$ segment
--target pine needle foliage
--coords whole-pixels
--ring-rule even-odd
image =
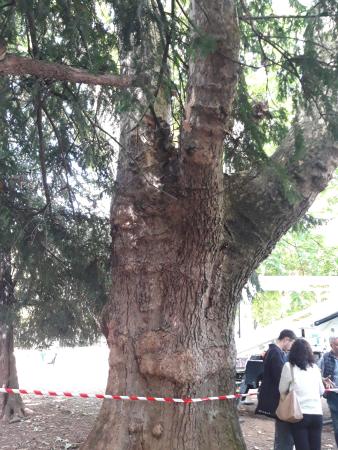
[[[7,52],[40,60],[70,65],[97,74],[133,74],[138,82],[127,90],[40,79],[30,76],[0,78],[0,187],[1,229],[0,244],[3,250],[11,253],[16,294],[16,302],[11,311],[14,320],[19,321],[19,337],[22,342],[46,345],[59,336],[66,342],[82,342],[92,338],[91,330],[107,293],[106,276],[108,272],[107,223],[95,214],[95,204],[104,195],[113,193],[115,150],[126,151],[115,139],[112,125],[126,112],[132,113],[137,121],[149,110],[156,115],[153,107],[160,90],[171,102],[171,131],[179,152],[179,142],[176,138],[182,126],[187,85],[189,59],[214,52],[216,48],[213,38],[202,33],[189,18],[189,2],[183,0],[29,0],[0,1],[0,37],[7,42]],[[316,110],[319,117],[329,124],[334,135],[338,135],[336,106],[338,87],[336,38],[337,40],[337,0],[320,0],[307,7],[297,0],[285,1],[287,13],[282,17],[275,14],[271,0],[238,0],[237,8],[241,35],[241,49],[238,64],[239,79],[231,126],[227,131],[224,143],[224,170],[232,174],[264,164],[273,164],[269,158],[285,135],[290,124],[297,125],[305,111]],[[283,170],[277,166],[272,168],[282,181],[286,198],[293,202],[293,191]],[[304,141],[300,130],[295,139],[294,159],[301,159]]]

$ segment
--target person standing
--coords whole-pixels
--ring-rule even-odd
[[[279,391],[282,396],[287,394],[290,390],[294,390],[299,402],[300,409],[303,415],[303,419],[295,423],[290,423],[290,427],[296,450],[321,450],[321,436],[323,417],[321,398],[324,392],[324,386],[319,368],[315,363],[314,356],[310,344],[304,339],[297,339],[293,344],[289,354],[289,362],[286,363],[283,368],[279,385]]]
[[[319,362],[319,366],[321,370],[324,384],[326,389],[334,388],[338,387],[338,336],[331,336],[329,342],[330,342],[331,350],[330,352],[325,353]],[[338,449],[338,392],[328,392],[323,395],[325,396],[330,410],[334,431],[336,444]]]
[[[262,383],[259,390],[257,407],[255,413],[264,415],[276,419],[275,426],[274,450],[293,450],[293,440],[289,424],[281,421],[277,418],[275,412],[278,405],[280,396],[279,391],[279,384],[282,370],[287,358],[286,354],[290,349],[296,338],[295,333],[291,330],[285,329],[281,331],[275,344],[270,344],[267,352],[264,358],[264,370]]]

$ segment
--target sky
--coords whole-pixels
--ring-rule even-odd
[[[273,9],[276,15],[284,15],[292,13],[292,8],[290,8],[288,0],[272,0]],[[307,7],[309,7],[313,4],[313,0],[299,0],[299,2],[303,5]]]

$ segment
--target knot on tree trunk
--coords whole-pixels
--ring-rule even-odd
[[[156,377],[166,379],[180,386],[203,381],[208,377],[220,372],[224,366],[224,362],[227,358],[225,347],[220,346],[216,347],[200,349],[186,349],[177,344],[177,336],[172,333],[161,331],[152,331],[144,334],[137,342],[135,348],[140,370],[144,376]]]

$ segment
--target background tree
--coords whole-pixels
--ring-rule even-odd
[[[332,233],[337,219],[335,206],[337,201],[337,176],[331,180],[329,187],[319,196],[318,201],[304,218],[293,226],[291,230],[282,237],[271,254],[260,266],[257,271],[260,275],[275,276],[286,276],[290,275],[301,276],[336,276],[338,268],[338,261],[336,240]],[[281,318],[299,311],[317,302],[328,298],[324,287],[315,291],[310,291],[283,293],[276,291],[260,291],[253,297],[253,317],[258,324],[263,326]]]
[[[74,345],[92,342],[99,334],[99,314],[108,292],[109,259],[108,220],[88,210],[83,206],[73,205],[79,196],[75,196],[71,208],[68,200],[54,197],[55,189],[50,189],[50,197],[52,212],[48,211],[39,180],[32,173],[39,173],[32,154],[27,157],[25,168],[19,165],[23,154],[18,147],[14,153],[15,158],[10,162],[10,153],[5,152],[1,154],[1,167],[0,172],[3,188],[0,194],[0,218],[1,280],[0,325],[1,329],[0,376],[1,385],[18,387],[14,355],[14,337],[17,345],[45,347],[57,339],[62,344]],[[21,415],[25,412],[19,397],[3,396],[1,417],[12,419],[14,415]],[[27,174],[28,164],[32,172]]]
[[[63,344],[71,345],[88,343],[96,339],[100,332],[99,317],[102,306],[106,301],[109,282],[109,220],[100,213],[98,205],[102,196],[110,190],[113,179],[109,164],[114,159],[112,154],[102,167],[102,155],[109,152],[110,147],[105,140],[103,146],[99,132],[81,127],[80,119],[76,130],[72,127],[68,117],[83,114],[74,110],[62,113],[62,95],[55,92],[55,98],[59,98],[59,103],[51,98],[46,85],[42,86],[38,80],[26,79],[0,78],[0,132],[1,138],[0,159],[0,386],[18,387],[18,382],[13,351],[15,339],[17,345],[46,347],[56,340]],[[3,10],[14,14],[1,16],[3,27],[16,25],[18,30],[27,33],[24,38],[20,33],[15,37],[18,48],[28,39],[32,53],[38,53],[35,19],[23,1],[22,6],[26,15],[21,20],[9,3]],[[16,415],[24,415],[24,408],[20,398],[1,395],[0,417],[12,419]],[[89,101],[88,96],[74,95],[76,102]]]
[[[160,1],[29,1],[6,7],[5,37],[10,51],[0,64],[0,72],[16,83],[28,83],[26,104],[35,109],[37,125],[43,117],[55,136],[61,123],[54,127],[48,118],[63,117],[63,129],[68,129],[77,152],[71,155],[78,162],[87,151],[95,161],[98,154],[103,169],[108,167],[106,153],[85,145],[89,130],[103,139],[113,138],[95,113],[104,109],[106,114],[122,113],[119,160],[111,214],[112,240],[113,290],[103,314],[103,327],[110,349],[108,392],[140,392],[145,395],[193,396],[233,390],[235,357],[233,330],[236,307],[243,287],[254,269],[266,258],[280,238],[307,210],[316,196],[326,185],[338,163],[335,114],[337,91],[335,36],[336,2],[322,0],[308,10],[295,0],[288,20],[274,15],[270,2],[259,0],[235,5],[232,0],[171,1],[168,6]],[[106,403],[83,449],[166,449],[245,448],[234,406],[230,401],[177,407],[146,403]],[[251,91],[249,79],[254,69],[263,67],[266,72],[267,88],[263,98]],[[39,126],[37,134],[53,145],[53,138]],[[53,115],[40,109],[43,100],[54,106]],[[73,82],[107,86],[95,90]],[[47,178],[42,163],[42,186]],[[270,92],[272,79],[277,87]],[[46,205],[50,203],[44,186]],[[119,93],[111,87],[125,88]],[[121,67],[113,60],[119,56]]]

